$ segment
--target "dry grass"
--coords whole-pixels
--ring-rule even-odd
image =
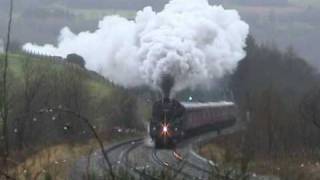
[[[95,138],[90,140],[82,143],[66,143],[52,146],[48,147],[36,152],[31,155],[27,155],[29,150],[25,150],[25,152],[21,152],[11,153],[11,157],[12,167],[10,171],[10,176],[14,177],[20,180],[37,180],[48,179],[61,180],[67,179],[69,173],[75,162],[82,157],[90,154],[94,151],[98,151],[100,147]],[[121,134],[107,135],[109,136],[100,135],[104,140],[104,146],[106,147],[111,144],[126,139],[134,137],[140,137],[142,136],[140,132],[135,133]],[[18,159],[25,159],[20,161],[20,163],[14,161]]]
[[[207,159],[213,160],[215,161],[222,162],[224,160],[224,156],[226,152],[225,153],[225,149],[222,148],[215,144],[207,144],[207,145],[201,148],[200,150],[200,154]]]
[[[249,172],[253,172],[257,174],[264,175],[275,175],[281,177],[281,179],[290,180],[320,180],[320,163],[315,159],[314,155],[310,155],[309,153],[298,153],[295,155],[290,155],[286,154],[278,155],[276,158],[269,155],[263,154],[256,154],[253,158],[248,164]],[[238,135],[221,137],[214,141],[200,148],[200,154],[204,157],[212,160],[219,163],[226,162],[235,164],[239,163],[239,158],[241,158],[241,154],[239,144],[237,141],[231,141],[239,137],[239,133]]]
[[[14,168],[11,170],[11,174],[12,174],[19,179],[25,180],[30,179],[45,179],[46,175],[50,174],[53,179],[66,179],[68,173],[74,162],[82,156],[88,154],[99,147],[95,140],[90,140],[86,145],[78,144],[79,145],[63,144],[57,145],[44,149],[33,155],[27,158],[24,162],[20,163]]]

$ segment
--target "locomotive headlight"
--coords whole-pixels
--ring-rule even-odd
[[[161,131],[161,135],[164,136],[172,136],[170,135],[171,133],[170,134],[169,124],[165,123],[163,125],[162,123]]]
[[[163,132],[166,133],[168,132],[168,127],[169,126],[165,125],[163,127]]]

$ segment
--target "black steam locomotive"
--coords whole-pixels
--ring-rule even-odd
[[[214,130],[219,132],[223,129],[232,126],[236,122],[237,114],[237,110],[235,104],[231,102],[219,102],[197,103],[181,103],[173,99],[165,98],[161,100],[154,103],[152,111],[152,118],[150,124],[149,130],[150,136],[154,142],[156,148],[175,148],[178,142],[184,138],[195,134],[207,131]]]

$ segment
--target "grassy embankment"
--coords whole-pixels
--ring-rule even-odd
[[[301,180],[316,180],[320,178],[320,157],[316,158],[308,153],[307,152],[301,153],[302,152],[294,154],[285,154],[279,155],[275,157],[266,153],[254,154],[254,156],[252,152],[248,165],[248,171],[261,175],[272,175],[277,176],[282,178],[280,179]],[[242,133],[235,133],[237,134],[227,135],[216,138],[209,143],[201,147],[200,153],[204,158],[210,159],[219,164],[227,164],[231,165],[240,164],[242,155],[240,142],[241,142]]]
[[[55,62],[54,60],[43,59],[41,58],[31,57],[21,54],[10,54],[9,57],[9,70],[13,72],[14,78],[18,80],[22,79],[23,63],[24,60],[29,60],[45,66],[49,66],[51,69],[55,69],[62,72],[64,71],[68,71],[68,69],[67,65],[59,62]],[[98,76],[95,76],[88,74],[85,80],[90,90],[94,94],[95,94],[99,95],[101,99],[105,96],[109,96],[112,92],[114,89],[110,84],[105,81],[102,80],[102,77]],[[0,54],[0,59],[4,58],[4,54]]]

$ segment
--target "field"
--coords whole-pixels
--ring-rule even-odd
[[[104,16],[117,15],[127,18],[131,18],[135,16],[136,12],[134,11],[127,10],[121,9],[85,9],[75,8],[65,7],[60,5],[56,5],[52,7],[50,7],[51,10],[62,11],[67,12],[76,17],[76,19],[88,21],[92,21],[101,20]]]
[[[53,179],[67,179],[70,172],[74,167],[74,163],[85,156],[92,156],[92,153],[100,151],[98,143],[95,139],[91,139],[85,143],[63,143],[47,147],[40,150],[34,153],[28,155],[28,157],[24,159],[19,162],[10,159],[12,165],[11,172],[13,174],[17,177],[22,180],[35,179],[48,179],[49,177]],[[105,147],[109,146],[120,141],[134,137],[140,137],[142,134],[133,133],[131,134],[117,134],[113,135],[113,139],[108,139],[103,142]],[[16,153],[16,156],[22,156],[28,153],[27,151]]]
[[[81,17],[86,20],[94,20],[98,19],[99,20],[105,16],[116,15],[118,15],[127,18],[131,18],[135,16],[136,12],[133,11],[123,10],[106,9],[102,10],[80,9],[69,9],[69,11],[73,14],[78,17]]]
[[[319,9],[320,5],[320,1],[318,0],[289,0],[289,2],[297,5],[307,6],[318,7]]]

